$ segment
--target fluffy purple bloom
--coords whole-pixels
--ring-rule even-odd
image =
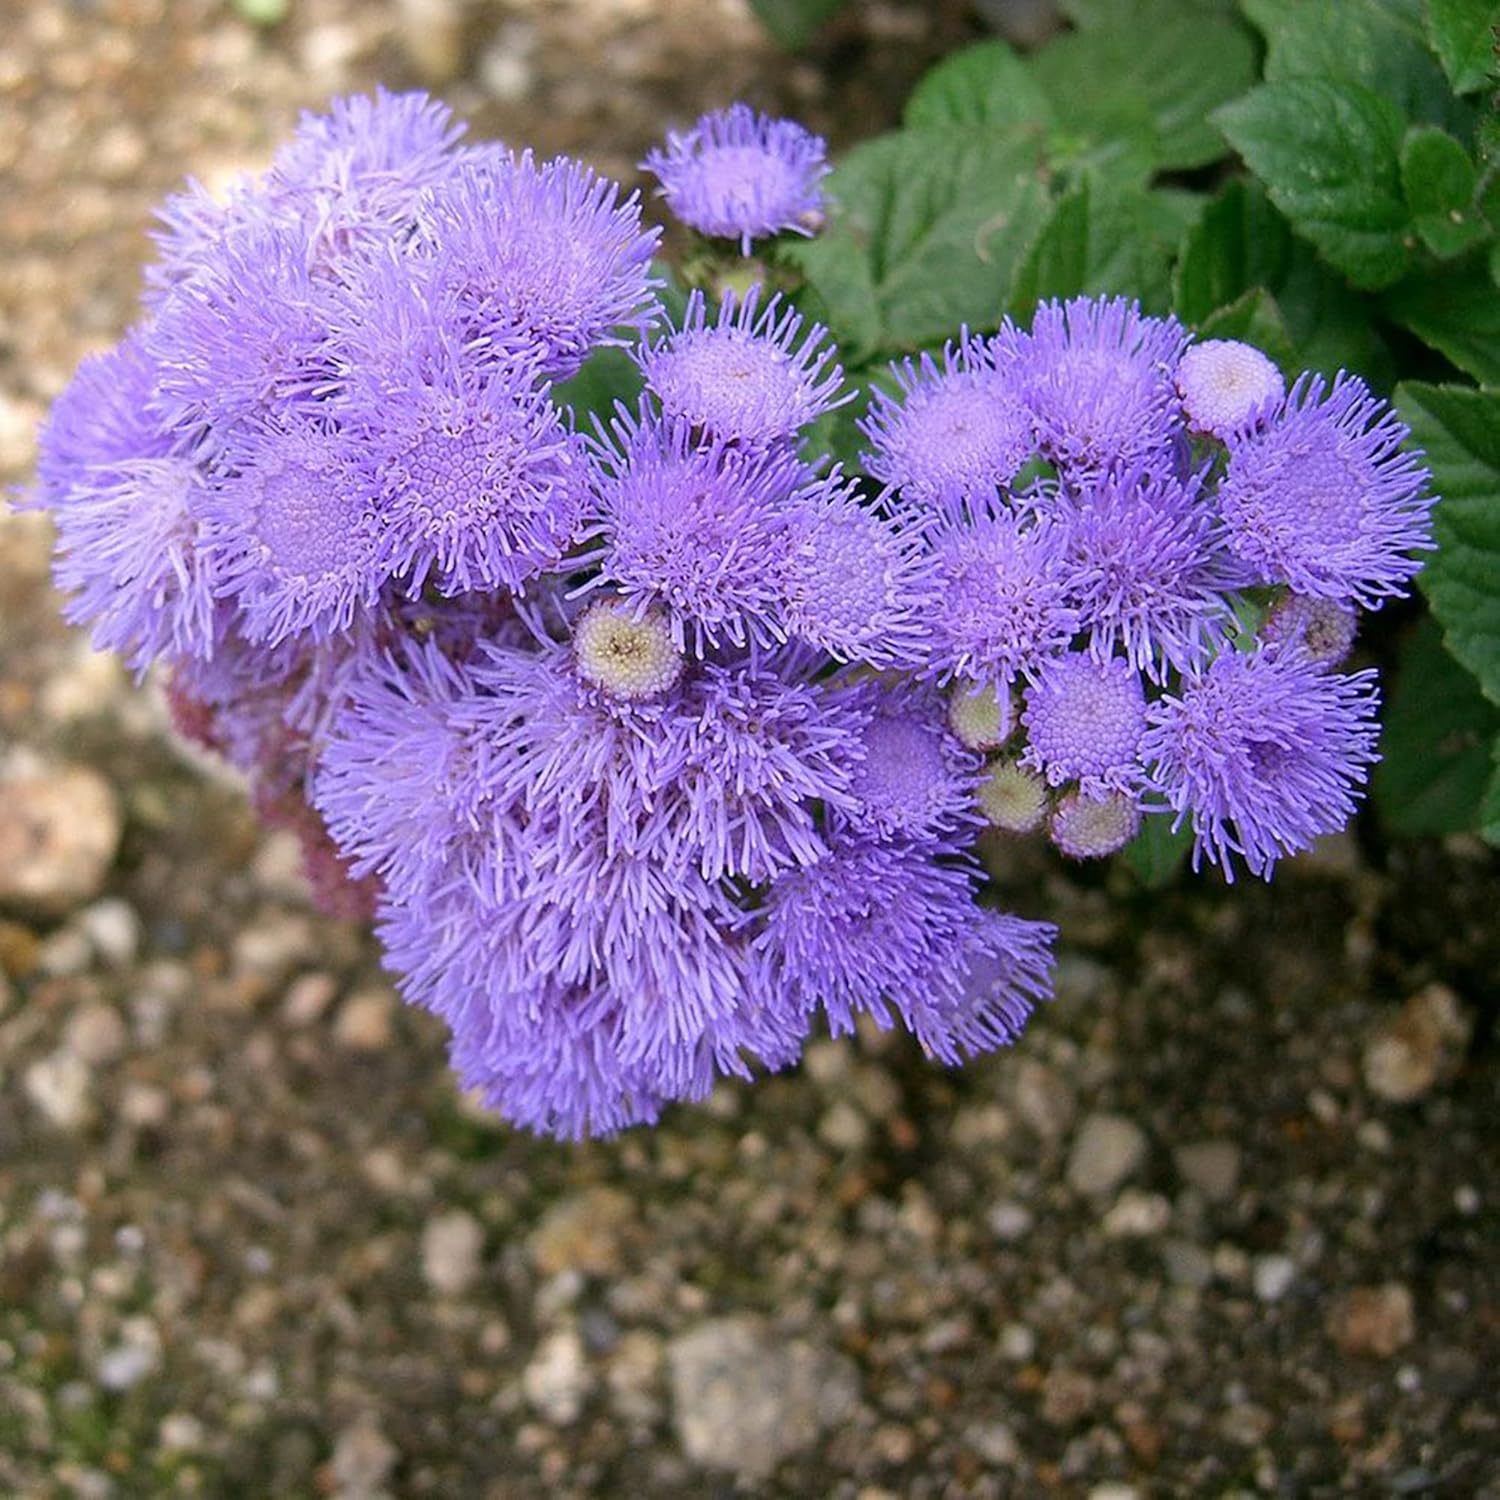
[[[669,131],[665,150],[653,149],[640,166],[659,180],[660,194],[675,217],[705,235],[738,240],[746,256],[753,240],[788,231],[809,235],[821,220],[823,197],[820,185],[828,170],[825,141],[794,122],[767,117],[740,102],[701,117],[688,132]]]
[[[1078,613],[1080,628],[1088,632],[1090,651],[1101,661],[1120,651],[1132,666],[1157,680],[1167,666],[1186,671],[1200,664],[1222,640],[1233,618],[1226,595],[1233,571],[1221,552],[1214,514],[1197,476],[1185,482],[1136,467],[1106,475],[1062,497],[1056,508],[1066,527],[1067,594]]]
[[[783,620],[789,635],[827,652],[837,662],[860,662],[879,668],[916,666],[925,661],[931,636],[931,619],[937,603],[937,575],[916,525],[878,512],[862,502],[858,485],[835,473],[804,488],[786,514],[779,583]]]
[[[861,457],[868,472],[881,482],[899,488],[904,498],[922,507],[952,500],[985,499],[1010,483],[1033,452],[1037,439],[1030,414],[1019,402],[1007,379],[997,371],[989,347],[978,339],[944,346],[941,366],[928,354],[890,366],[897,392],[875,389],[867,415],[857,424],[873,448]]]
[[[1167,801],[1180,822],[1190,816],[1195,840],[1194,863],[1205,857],[1233,878],[1232,856],[1240,856],[1253,874],[1268,877],[1278,857],[1307,848],[1316,837],[1342,829],[1350,817],[1375,756],[1377,694],[1374,672],[1345,675],[1328,672],[1298,655],[1263,651],[1252,654],[1225,652],[1206,669],[1151,705],[1140,754],[1149,768],[1149,785]]]
[[[793,456],[781,449],[749,453],[715,438],[699,444],[685,423],[619,416],[612,425],[613,441],[596,443],[598,521],[582,538],[595,544],[580,560],[599,569],[587,587],[612,586],[635,608],[659,603],[668,610],[679,647],[688,646],[697,654],[720,643],[771,645],[784,637],[780,616],[781,576],[786,555],[788,502],[807,476]]]
[[[842,371],[823,325],[804,326],[802,318],[776,294],[763,304],[758,283],[739,301],[727,292],[712,322],[701,290],[691,293],[679,328],[643,348],[638,357],[647,383],[668,418],[678,419],[711,437],[753,449],[791,441],[803,427],[850,398],[852,392],[841,396]]]
[[[930,669],[943,683],[957,677],[1003,690],[1018,676],[1032,677],[1043,661],[1065,649],[1079,624],[1078,612],[1068,600],[1067,531],[1045,516],[1016,514],[997,504],[976,511],[970,519],[955,518],[932,532],[932,553],[938,572],[939,604],[934,618]]]
[[[1135,798],[1123,792],[1081,787],[1069,791],[1062,796],[1048,818],[1048,833],[1052,843],[1066,856],[1080,860],[1103,858],[1122,849],[1134,839],[1141,827],[1142,815]]]
[[[1287,583],[1300,593],[1375,609],[1385,598],[1401,596],[1422,562],[1411,554],[1431,549],[1428,476],[1417,455],[1401,450],[1410,430],[1357,378],[1342,375],[1328,388],[1320,376],[1303,375],[1265,426],[1235,435],[1218,498],[1230,549],[1263,583]]]
[[[1070,653],[1047,662],[1025,694],[1024,721],[1029,743],[1020,764],[1043,773],[1051,786],[1077,780],[1086,794],[1128,790],[1139,780],[1138,751],[1146,723],[1146,703],[1140,677],[1128,662],[1117,658],[1102,663],[1085,654]]]
[[[1357,633],[1358,621],[1354,609],[1337,601],[1288,592],[1273,604],[1259,630],[1258,638],[1267,649],[1298,652],[1317,664],[1326,667],[1337,666],[1348,656]]]
[[[91,624],[97,648],[118,650],[139,670],[164,653],[191,655],[207,652],[213,640],[212,584],[208,561],[198,542],[194,513],[203,488],[203,471],[193,459],[175,454],[171,436],[150,410],[157,369],[135,331],[113,350],[87,359],[55,406],[40,436],[38,502],[51,508],[58,535],[56,583],[72,595],[64,609],[69,622]]]
[[[1043,452],[1067,471],[1098,472],[1117,465],[1162,460],[1170,452],[1181,411],[1173,377],[1189,336],[1176,320],[1143,316],[1137,304],[1121,299],[1078,298],[1040,303],[1029,334],[1006,322],[995,341],[995,362],[1034,420]]]
[[[238,603],[246,636],[271,645],[304,632],[319,642],[345,632],[374,606],[388,571],[379,562],[380,536],[375,484],[366,454],[347,436],[310,420],[263,424],[241,434],[219,458],[224,471],[201,502],[204,544],[214,568],[216,590]]]
[[[1014,1040],[1033,1005],[1050,994],[1050,926],[979,909],[972,897],[973,875],[964,866],[935,863],[928,848],[899,841],[882,843],[856,841],[840,844],[827,860],[780,878],[769,890],[757,944],[772,971],[809,1009],[822,1008],[834,1035],[851,1033],[856,1015],[868,1013],[883,1027],[891,1026],[893,1010],[928,1052],[950,1065]]]
[[[1285,395],[1285,382],[1279,369],[1263,352],[1249,344],[1231,340],[1210,340],[1192,345],[1182,356],[1177,368],[1176,384],[1189,425],[1196,431],[1222,439],[1264,416]]]

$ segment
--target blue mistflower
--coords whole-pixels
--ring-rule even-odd
[[[746,256],[752,241],[786,231],[810,234],[821,219],[823,196],[819,185],[829,170],[824,141],[798,124],[762,115],[741,102],[703,116],[686,132],[669,131],[665,150],[653,149],[640,166],[659,180],[661,194],[673,216],[705,235],[738,240]]]
[[[644,348],[638,357],[647,382],[668,418],[676,418],[714,438],[753,448],[791,441],[808,423],[851,398],[852,393],[840,396],[842,372],[822,324],[804,328],[802,317],[774,295],[762,307],[757,284],[738,303],[731,292],[724,297],[716,320],[710,322],[702,292],[691,293],[680,328]]]
[[[747,452],[716,438],[699,443],[685,423],[621,414],[612,425],[612,441],[597,441],[596,505],[601,517],[582,537],[594,544],[581,559],[599,569],[587,587],[612,586],[633,606],[659,603],[669,611],[678,647],[690,646],[696,655],[719,643],[771,645],[785,637],[780,620],[781,576],[787,551],[787,505],[807,475],[789,451]]]
[[[947,500],[985,499],[1010,483],[1034,451],[1036,436],[1031,416],[1018,400],[1008,380],[996,370],[990,347],[976,338],[943,348],[941,366],[928,354],[890,366],[897,393],[876,389],[867,415],[857,424],[873,448],[861,457],[868,472],[883,483],[899,488],[904,499],[926,506]]]
[[[1417,456],[1401,450],[1410,430],[1355,377],[1341,376],[1328,388],[1320,376],[1302,376],[1264,427],[1238,434],[1231,441],[1227,470],[1218,493],[1229,548],[1263,583],[1287,583],[1300,593],[1375,608],[1386,598],[1402,596],[1421,563],[1413,554],[1431,548],[1428,477]]]
[[[1107,857],[1125,847],[1139,832],[1143,818],[1135,797],[1123,792],[1080,787],[1063,794],[1047,820],[1050,841],[1067,857],[1081,860]]]
[[[1329,672],[1297,655],[1261,651],[1251,654],[1224,652],[1202,673],[1150,706],[1140,753],[1149,770],[1148,784],[1166,799],[1180,821],[1192,819],[1195,866],[1204,856],[1233,879],[1232,857],[1240,856],[1252,873],[1268,877],[1277,859],[1306,848],[1319,836],[1342,828],[1351,816],[1375,755],[1377,694],[1373,671],[1348,676]]]
[[[1138,749],[1146,723],[1146,703],[1140,677],[1128,662],[1117,658],[1102,663],[1085,654],[1072,653],[1048,661],[1039,671],[1036,682],[1026,689],[1023,718],[1029,742],[1020,764],[1043,773],[1053,787],[1076,780],[1087,793],[1129,789],[1139,781]]]
[[[1258,639],[1269,649],[1292,650],[1325,667],[1337,666],[1346,658],[1352,648],[1358,627],[1357,613],[1349,606],[1334,600],[1287,592],[1273,604],[1259,630]]]
[[[1029,334],[1007,322],[995,340],[995,362],[1034,420],[1043,452],[1066,470],[1092,472],[1141,461],[1163,462],[1171,450],[1181,410],[1173,376],[1189,335],[1175,320],[1146,317],[1133,301],[1082,297],[1039,304]]]
[[[1062,496],[1055,507],[1066,527],[1067,597],[1077,609],[1081,629],[1088,631],[1090,651],[1101,660],[1121,651],[1132,666],[1157,680],[1168,665],[1182,671],[1201,664],[1224,637],[1233,617],[1226,594],[1236,571],[1225,556],[1213,509],[1202,494],[1200,475],[1185,482],[1136,467],[1102,477]]]
[[[1230,340],[1210,340],[1189,346],[1177,366],[1176,384],[1189,425],[1196,431],[1223,439],[1265,416],[1285,395],[1285,383],[1279,369],[1263,352],[1246,343]]]

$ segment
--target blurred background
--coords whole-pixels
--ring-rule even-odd
[[[310,910],[292,836],[258,827],[232,780],[171,742],[155,695],[59,622],[44,518],[0,511],[0,1494],[24,1496],[723,1495],[907,1496],[1333,1494],[1500,1495],[1495,1055],[1490,1033],[1500,961],[1490,863],[1473,841],[1337,839],[1285,868],[1274,890],[1205,879],[1148,895],[1123,870],[1081,873],[999,849],[992,864],[1010,905],[1062,924],[1059,994],[1014,1052],[948,1074],[893,1036],[814,1044],[799,1072],[672,1112],[661,1129],[575,1149],[523,1138],[474,1110],[451,1086],[438,1024],[400,1007],[365,934]],[[1060,24],[1046,3],[852,3],[792,57],[734,0],[6,0],[0,52],[0,486],[25,489],[39,420],[84,353],[113,344],[133,318],[153,205],[189,174],[212,186],[264,165],[301,110],[376,84],[434,88],[483,136],[580,156],[623,179],[665,130],[736,98],[798,117],[842,148],[893,123],[910,85],[935,58],[995,28],[1028,45]]]

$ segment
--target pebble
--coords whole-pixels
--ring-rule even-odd
[[[465,1210],[452,1210],[428,1221],[422,1234],[421,1251],[423,1273],[429,1285],[441,1295],[462,1296],[472,1287],[480,1272],[484,1235],[482,1225]]]
[[[341,1431],[335,1443],[330,1466],[336,1493],[347,1500],[360,1500],[380,1492],[399,1458],[398,1450],[385,1435],[374,1415],[367,1412]]]
[[[668,1348],[675,1431],[688,1457],[703,1465],[763,1479],[787,1456],[813,1444],[823,1430],[842,1426],[858,1402],[858,1374],[848,1359],[800,1341],[782,1342],[759,1320],[746,1315],[705,1321],[672,1341]]]
[[[1258,1257],[1254,1263],[1252,1274],[1252,1285],[1256,1296],[1260,1301],[1268,1303],[1279,1301],[1290,1288],[1297,1274],[1296,1264],[1286,1255],[1273,1254]]]
[[[1401,1283],[1388,1282],[1381,1285],[1354,1287],[1336,1301],[1329,1315],[1326,1330],[1339,1348],[1348,1354],[1387,1359],[1412,1342],[1416,1333],[1413,1298],[1409,1289]]]
[[[1087,1493],[1087,1500],[1141,1500],[1141,1491],[1131,1484],[1115,1481],[1110,1481],[1092,1486]]]
[[[61,1130],[72,1131],[83,1128],[92,1118],[92,1076],[88,1065],[70,1050],[61,1049],[29,1065],[24,1075],[23,1084],[28,1098],[49,1123]]]
[[[1072,1091],[1053,1069],[1038,1061],[1027,1058],[1017,1069],[1015,1081],[1015,1106],[1022,1119],[1044,1140],[1059,1140],[1071,1126],[1076,1114],[1076,1102]]]
[[[636,1213],[632,1198],[615,1188],[594,1187],[564,1197],[547,1210],[526,1242],[534,1266],[542,1276],[551,1277],[567,1270],[602,1277],[618,1275],[623,1269],[622,1240]]]
[[[340,1008],[334,1024],[334,1037],[338,1043],[352,1051],[373,1053],[387,1050],[393,1038],[392,1018],[396,1003],[394,995],[384,990],[364,990],[350,996]]]
[[[82,766],[44,766],[7,773],[0,781],[0,903],[9,902],[54,914],[68,911],[96,896],[116,856],[123,827],[117,795],[100,775]]]
[[[565,1328],[554,1332],[544,1339],[522,1373],[522,1388],[527,1400],[553,1425],[566,1426],[578,1420],[592,1384],[581,1337],[575,1329]]]
[[[116,898],[107,898],[96,902],[79,913],[76,923],[100,958],[113,967],[126,967],[134,961],[138,951],[140,939],[140,921],[135,911],[126,901]]]
[[[1215,1275],[1213,1259],[1201,1246],[1187,1240],[1171,1239],[1164,1242],[1161,1248],[1163,1263],[1168,1277],[1175,1285],[1200,1289],[1207,1287]]]
[[[1012,1429],[1003,1422],[993,1421],[972,1423],[964,1432],[964,1442],[976,1455],[990,1464],[1000,1467],[1010,1467],[1017,1463],[1021,1456],[1021,1451]]]
[[[1242,1155],[1240,1148],[1236,1143],[1226,1140],[1207,1140],[1178,1147],[1174,1152],[1174,1163],[1181,1178],[1211,1203],[1225,1202],[1233,1197],[1239,1183]]]
[[[835,1151],[850,1153],[862,1151],[869,1145],[870,1127],[864,1117],[846,1101],[838,1100],[824,1113],[818,1124],[818,1138]]]
[[[986,1222],[992,1234],[1003,1243],[1015,1243],[1025,1238],[1034,1225],[1034,1217],[1029,1209],[1017,1202],[1007,1200],[996,1204],[989,1211]]]
[[[1368,1040],[1361,1060],[1365,1085],[1380,1099],[1398,1103],[1410,1102],[1424,1096],[1439,1079],[1454,1070],[1469,1039],[1472,1024],[1453,990],[1442,984],[1434,982],[1410,997],[1397,1015],[1381,1022]]]
[[[1135,1189],[1126,1189],[1102,1219],[1101,1228],[1106,1238],[1112,1239],[1148,1237],[1160,1233],[1170,1223],[1172,1210],[1169,1202],[1160,1194],[1148,1193]]]
[[[1066,1180],[1073,1191],[1089,1196],[1100,1196],[1110,1193],[1141,1166],[1146,1154],[1147,1144],[1145,1135],[1132,1120],[1116,1114],[1094,1113],[1084,1119],[1075,1137],[1066,1168]]]
[[[338,992],[338,982],[334,975],[324,972],[311,972],[299,976],[288,988],[282,1006],[282,1016],[288,1025],[299,1028],[309,1026],[320,1019]]]
[[[71,1018],[64,1033],[64,1044],[68,1051],[88,1066],[98,1066],[117,1061],[124,1053],[129,1043],[129,1033],[124,1021],[114,1008],[101,1002],[91,1002],[80,1007]]]
[[[205,1434],[202,1422],[191,1413],[173,1412],[162,1418],[158,1428],[158,1440],[162,1449],[170,1453],[189,1452],[202,1447]]]
[[[127,1319],[123,1325],[121,1342],[105,1350],[95,1362],[94,1373],[98,1383],[108,1390],[125,1391],[138,1384],[158,1368],[161,1360],[161,1342],[158,1330],[150,1318],[138,1316]]]

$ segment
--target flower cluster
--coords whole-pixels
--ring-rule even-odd
[[[40,478],[73,615],[140,668],[164,662],[179,727],[252,772],[266,813],[299,830],[332,901],[371,913],[407,996],[446,1020],[461,1080],[515,1123],[568,1138],[610,1132],[707,1093],[720,1076],[791,1064],[815,1025],[903,1024],[930,1055],[951,1064],[1010,1042],[1049,987],[1051,927],[984,905],[974,843],[985,830],[1039,830],[1079,859],[1117,850],[1152,812],[1190,822],[1199,856],[1260,872],[1348,818],[1374,752],[1371,674],[1339,675],[1357,612],[1403,589],[1427,540],[1425,478],[1393,417],[1354,379],[1293,386],[1247,346],[1203,342],[1123,301],[1076,300],[896,366],[864,416],[861,473],[827,463],[809,434],[852,398],[831,336],[782,294],[692,295],[670,320],[638,201],[578,163],[464,143],[445,109],[422,96],[379,94],[306,119],[263,177],[215,200],[195,189],[167,205],[142,325],[80,370],[44,430]],[[737,105],[649,158],[669,206],[706,234],[741,242],[817,227],[823,143]],[[591,409],[571,379],[611,346],[629,357],[636,395]]]

